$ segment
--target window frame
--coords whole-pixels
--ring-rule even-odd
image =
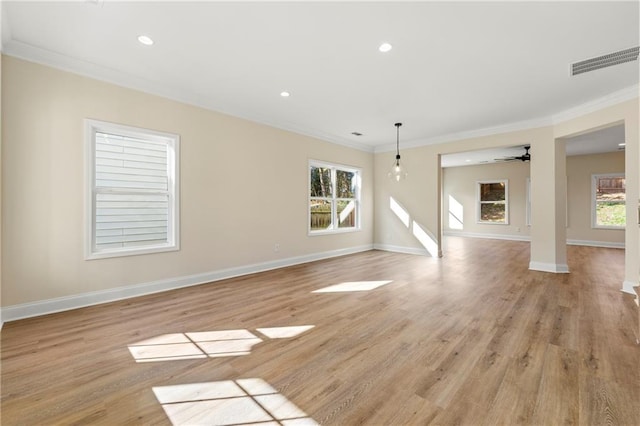
[[[617,178],[621,177],[626,179],[626,176],[624,172],[616,172],[614,173],[600,173],[591,175],[591,226],[592,229],[617,230],[622,230],[626,229],[626,224],[624,226],[614,225],[613,226],[607,225],[599,225],[597,222],[597,183],[598,179],[604,177]],[[626,186],[625,188],[625,210],[626,208]],[[626,223],[626,217],[624,222]]]
[[[85,132],[85,177],[84,181],[85,189],[85,260],[89,260],[176,251],[180,250],[180,195],[179,191],[180,141],[180,135],[85,118],[84,122]],[[168,194],[167,242],[159,244],[104,249],[98,250],[96,246],[96,193],[110,194]],[[152,141],[162,143],[168,147],[167,154],[167,170],[168,186],[167,190],[149,190],[118,188],[96,188],[96,133],[103,133]]]
[[[313,236],[335,234],[353,232],[357,232],[361,230],[361,193],[362,169],[352,166],[316,160],[309,160],[307,170],[307,228],[308,236]],[[331,175],[332,193],[331,197],[311,197],[311,167],[319,167],[331,169]],[[331,228],[319,230],[311,230],[311,200],[318,200],[325,200],[330,202],[331,206]],[[356,205],[355,226],[346,228],[336,227],[337,219],[337,201],[343,201],[354,200]],[[341,198],[337,196],[336,184],[337,184],[336,174],[337,170],[353,173],[356,181],[355,186],[355,198]]]
[[[525,220],[526,226],[531,226],[531,178],[527,176],[526,181],[526,216]]]
[[[484,180],[476,181],[476,223],[486,225],[509,225],[509,200],[508,179],[494,179],[490,180]],[[502,222],[497,222],[485,221],[481,220],[481,205],[490,203],[499,203],[505,205],[505,220]],[[494,184],[496,183],[504,183],[505,200],[502,202],[490,201],[481,202],[481,191],[480,189],[482,184]]]

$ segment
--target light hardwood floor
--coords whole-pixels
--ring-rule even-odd
[[[444,259],[372,251],[53,315],[7,323],[2,329],[2,425],[100,424],[247,423],[274,420],[288,425],[287,420],[334,425],[371,424],[511,425],[520,424],[640,425],[640,346],[635,345],[635,326],[638,314],[630,296],[619,292],[623,278],[624,251],[585,247],[568,247],[570,275],[528,271],[529,247],[527,243],[449,237],[446,242]],[[344,292],[313,292],[339,283],[391,281],[372,290]]]

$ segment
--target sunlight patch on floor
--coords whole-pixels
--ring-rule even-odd
[[[164,361],[194,359],[205,358],[207,357],[197,345],[186,337],[183,333],[174,333],[158,336],[144,340],[128,346],[130,352],[137,362]]]
[[[225,330],[221,331],[190,333],[179,333],[167,334],[142,341],[128,346],[130,352],[137,362],[151,362],[194,359],[211,357],[240,356],[249,354],[253,346],[262,342],[260,338],[247,330]]]
[[[280,425],[318,425],[315,421],[265,381],[258,378],[251,378],[224,381],[153,387],[153,392],[173,425],[202,424],[230,425],[269,424]]]
[[[352,292],[369,291],[388,284],[392,282],[392,280],[387,280],[383,281],[367,281],[349,282],[345,282],[320,289],[312,291],[312,293],[321,293],[344,292]]]
[[[240,356],[249,354],[253,346],[263,342],[260,338],[247,330],[230,330],[186,333],[186,335],[193,341],[210,357]]]
[[[280,327],[260,328],[255,329],[262,334],[272,339],[290,338],[295,337],[313,328],[313,325],[307,325],[303,326],[296,326]]]
[[[176,333],[166,334],[146,339],[127,346],[136,363],[181,360],[241,356],[250,354],[254,346],[265,341],[245,328],[236,330],[229,330],[198,332]],[[255,329],[269,339],[293,338],[313,328],[314,325],[261,328]]]

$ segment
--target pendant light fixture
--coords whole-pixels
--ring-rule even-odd
[[[405,167],[401,166],[400,161],[401,157],[399,151],[399,129],[402,123],[394,123],[397,130],[397,150],[395,159],[391,169],[389,173],[388,172],[388,177],[392,180],[398,182],[406,178],[408,174]]]

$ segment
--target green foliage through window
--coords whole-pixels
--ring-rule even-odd
[[[309,207],[309,228],[311,232],[329,231],[341,229],[355,229],[359,227],[358,221],[359,207],[359,170],[336,165],[322,164],[311,162],[309,170],[309,186],[310,190]]]
[[[507,217],[508,208],[507,197],[508,199],[507,180],[499,180],[501,181],[478,182],[478,222],[482,223],[503,224],[508,224],[508,215]]]
[[[595,227],[625,227],[626,223],[626,183],[624,175],[620,174],[613,174],[609,175],[594,175]]]

